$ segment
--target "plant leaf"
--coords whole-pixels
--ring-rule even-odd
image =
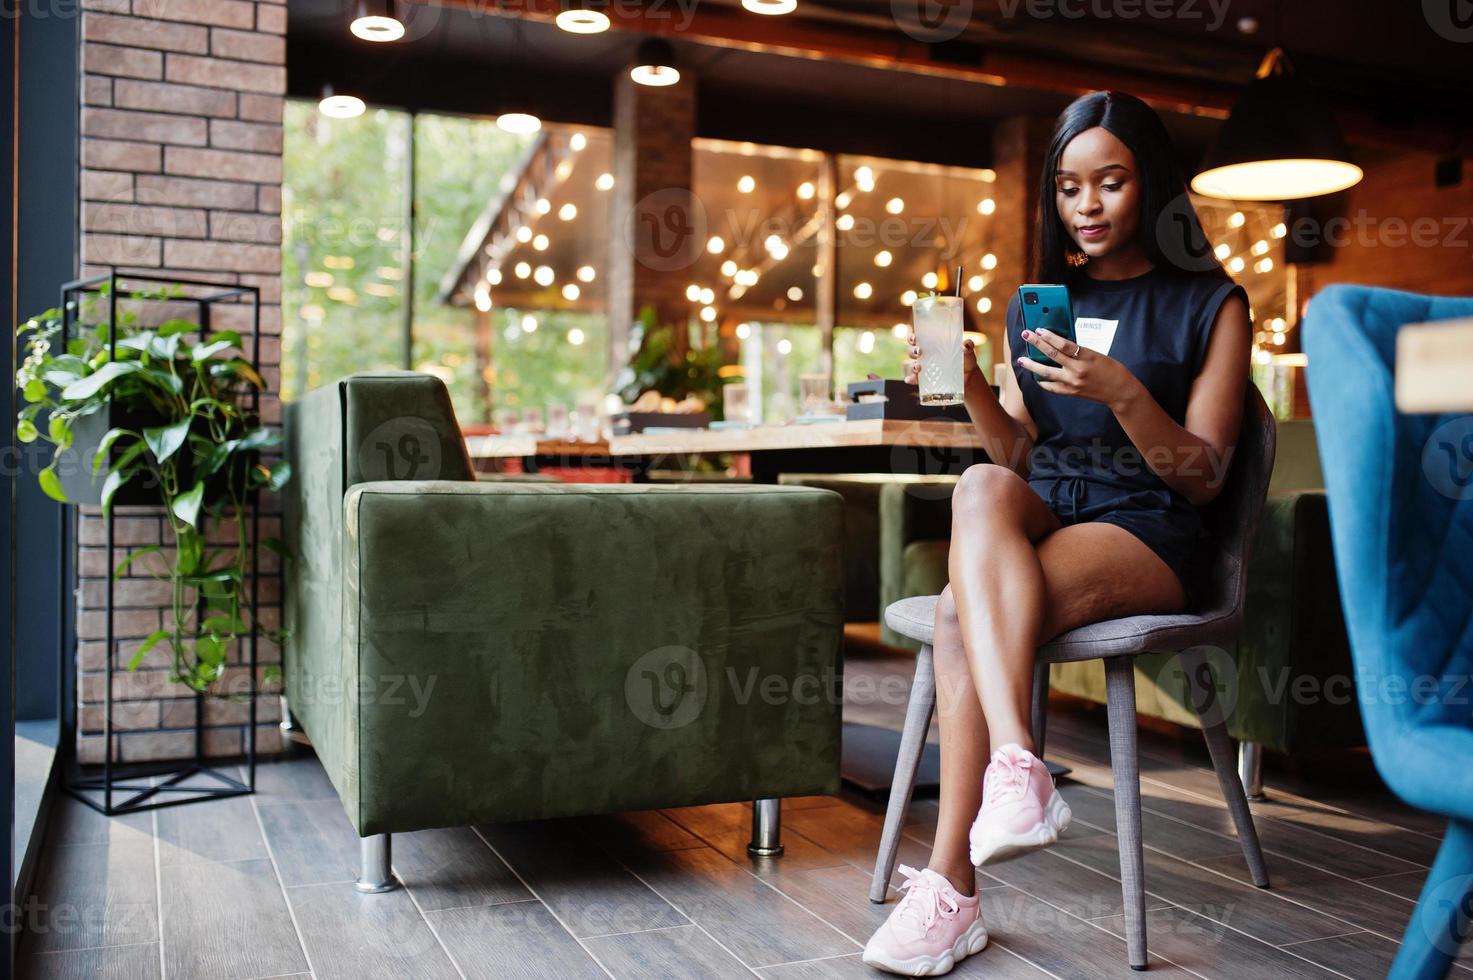
[[[291,475],[291,464],[284,460],[276,463],[271,467],[269,479],[267,485],[271,491],[278,491],[289,482]]]
[[[223,351],[231,349],[235,344],[227,340],[216,340],[204,345],[193,348],[191,352],[191,362],[198,364]]]
[[[204,483],[200,482],[175,498],[172,507],[173,514],[186,524],[192,527],[196,526],[204,492]]]
[[[35,441],[39,435],[37,428],[31,420],[26,418],[22,418],[17,422],[16,431],[16,436],[18,441],[22,443],[30,443]]]
[[[45,384],[41,379],[33,378],[27,382],[23,390],[23,396],[27,402],[41,402],[46,396],[46,388]]]
[[[134,561],[149,554],[157,553],[161,551],[161,546],[155,545],[150,545],[136,550],[127,555],[115,568],[113,574],[114,579],[120,577]]]
[[[116,493],[128,480],[131,475],[121,470],[113,470],[108,473],[101,491],[101,505],[105,515],[110,511],[112,499]]]
[[[138,649],[130,659],[127,666],[128,670],[133,671],[137,670],[150,650],[161,641],[170,635],[170,631],[161,629],[150,634],[140,645]]]
[[[40,487],[49,497],[63,503],[69,502],[61,485],[60,480],[55,471],[55,461],[38,473],[38,483]]]
[[[80,401],[91,397],[99,392],[106,385],[125,375],[137,372],[142,366],[136,362],[110,362],[104,365],[97,371],[67,386],[61,393],[61,399],[69,401]]]
[[[113,428],[108,431],[100,442],[93,459],[92,468],[94,473],[100,472],[109,452],[116,441],[124,436],[137,436],[129,430],[118,428]]]
[[[184,443],[193,419],[186,418],[166,426],[146,428],[143,431],[144,438],[158,462],[162,463],[172,457]]]
[[[198,331],[198,325],[187,320],[181,319],[172,319],[165,322],[158,327],[156,332],[161,337],[166,337]]]

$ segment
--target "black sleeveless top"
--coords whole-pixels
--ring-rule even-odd
[[[1027,353],[1016,292],[1008,305],[1007,328],[1012,370],[1038,435],[1030,457],[1029,481],[1065,524],[1087,519],[1120,524],[1143,539],[1176,571],[1191,597],[1211,545],[1195,507],[1153,472],[1106,405],[1076,396],[1047,391],[1039,387],[1037,376],[1015,362]],[[1080,341],[1126,365],[1173,420],[1183,425],[1191,387],[1201,368],[1212,327],[1223,304],[1233,293],[1248,301],[1242,287],[1226,278],[1184,274],[1168,267],[1157,267],[1142,275],[1124,280],[1092,280],[1080,270],[1068,283]]]

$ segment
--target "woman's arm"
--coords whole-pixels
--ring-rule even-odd
[[[1030,455],[1037,433],[1036,426],[1027,410],[1010,368],[999,380],[1000,393],[995,396],[976,362],[973,342],[967,339],[964,343],[964,401],[969,415],[992,462],[1005,466],[1022,476],[1027,477],[1030,464]],[[909,384],[918,384],[920,351],[913,330],[909,337],[910,355],[903,363],[904,381]],[[1008,364],[1008,339],[1004,333],[1004,365]]]
[[[1069,342],[1047,330],[1023,335],[1059,362],[1058,368],[1020,357],[1018,363],[1039,377],[1039,386],[1048,391],[1088,398],[1108,406],[1148,467],[1173,489],[1198,506],[1213,500],[1224,483],[1239,430],[1250,359],[1251,329],[1247,306],[1238,296],[1231,296],[1218,311],[1201,369],[1192,386],[1183,426],[1176,423],[1161,407],[1143,383],[1120,362]]]
[[[1147,465],[1171,487],[1198,507],[1214,499],[1225,481],[1239,433],[1251,355],[1251,325],[1246,304],[1237,296],[1232,296],[1220,307],[1209,338],[1209,344],[1201,369],[1192,386],[1183,425],[1177,425],[1140,383],[1128,387],[1125,396],[1110,406],[1125,433],[1142,452]]]
[[[984,448],[992,462],[1005,466],[1026,478],[1029,471],[1031,451],[1036,440],[1037,428],[1025,406],[1010,365],[1008,337],[1004,331],[1003,341],[1005,369],[997,380],[999,391],[995,396],[980,370],[968,376],[965,392],[966,408],[982,440]]]

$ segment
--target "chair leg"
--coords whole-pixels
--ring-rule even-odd
[[[1107,710],[1123,900],[1129,963],[1133,970],[1146,970],[1147,962],[1143,859],[1135,699],[1134,656],[1104,658],[1107,686]]]
[[[1261,800],[1265,798],[1262,786],[1262,747],[1258,742],[1243,741],[1239,743],[1238,758],[1238,774],[1248,800]]]
[[[1258,837],[1242,782],[1238,775],[1221,705],[1209,663],[1198,649],[1178,652],[1178,659],[1192,689],[1191,699],[1202,723],[1203,733],[1223,795],[1232,816],[1252,880],[1260,888],[1269,887],[1269,881]]]
[[[1035,663],[1032,696],[1032,732],[1034,743],[1034,754],[1040,759],[1044,758],[1047,721],[1046,714],[1050,685],[1049,664],[1042,661]]]
[[[931,645],[925,644],[919,651],[891,789],[881,841],[876,860],[869,897],[873,903],[885,903],[890,879],[896,865],[901,834],[935,706],[935,679]]]
[[[360,838],[360,872],[355,884],[357,890],[364,893],[381,893],[398,889],[402,885],[392,871],[392,835],[387,833]]]
[[[1447,973],[1462,944],[1470,934],[1470,904],[1473,900],[1473,823],[1454,819],[1449,824],[1437,856],[1425,882],[1418,904],[1404,934],[1400,948],[1386,980],[1441,980]]]
[[[760,798],[753,801],[752,837],[747,849],[750,856],[757,857],[773,857],[780,856],[784,850],[781,840],[781,798]]]

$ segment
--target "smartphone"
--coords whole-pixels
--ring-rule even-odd
[[[1055,284],[1026,284],[1019,287],[1019,301],[1024,327],[1031,332],[1046,329],[1068,341],[1077,343],[1074,326],[1074,318],[1070,296],[1066,286]],[[1030,342],[1027,346],[1027,354],[1036,361],[1057,367],[1057,363]]]

